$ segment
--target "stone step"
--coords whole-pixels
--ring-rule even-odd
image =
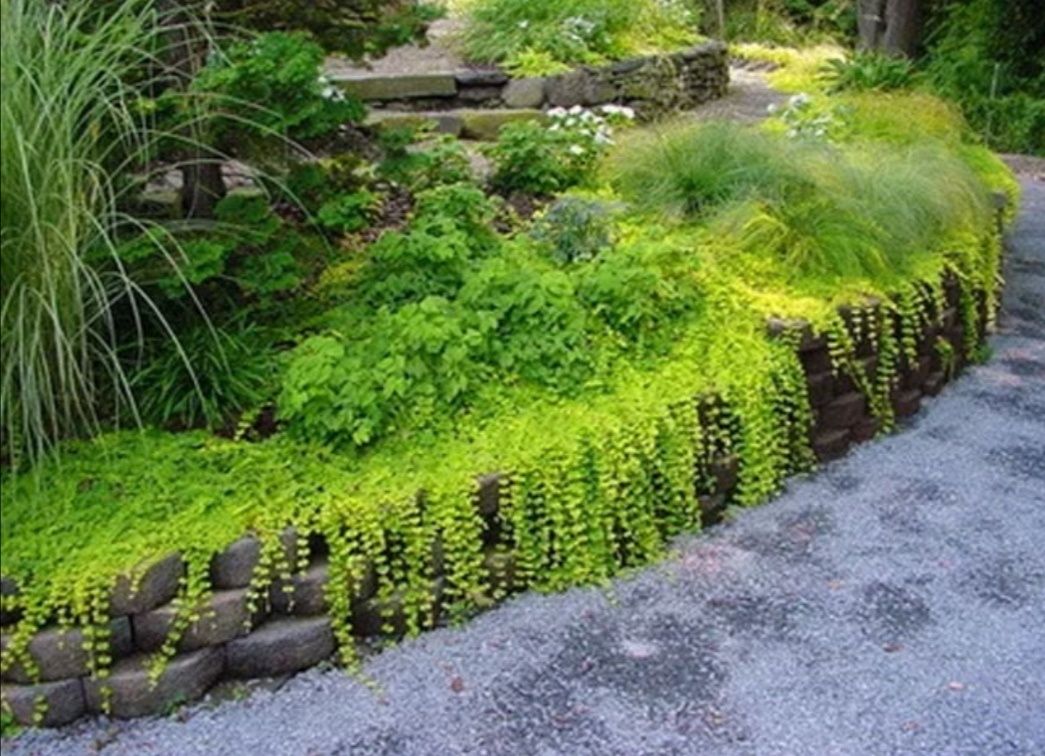
[[[68,724],[81,716],[85,710],[85,699],[82,681],[78,677],[59,681],[34,685],[3,685],[0,689],[0,698],[17,723],[25,727],[35,726],[52,727]]]
[[[458,91],[457,79],[452,71],[439,73],[399,75],[349,74],[335,74],[331,77],[331,83],[346,94],[367,101],[375,101],[433,97],[454,97]]]
[[[526,120],[544,121],[547,117],[542,111],[530,108],[518,108],[514,109],[456,109],[441,111],[431,111],[373,110],[367,115],[366,125],[382,127],[398,127],[417,126],[427,122],[434,122],[436,131],[467,139],[482,141],[491,141],[495,140],[501,127],[508,123]]]
[[[313,617],[284,617],[271,620],[247,635],[229,642],[226,648],[227,660],[227,672],[231,677],[242,678],[270,677],[295,672],[310,667],[331,656],[335,649],[335,641],[329,616]]]

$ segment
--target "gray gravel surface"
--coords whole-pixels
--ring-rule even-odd
[[[580,589],[553,596],[524,595],[458,629],[435,631],[377,656],[365,667],[376,689],[334,670],[305,672],[278,688],[215,707],[197,706],[174,716],[117,724],[96,720],[58,732],[32,732],[4,745],[4,753],[81,754],[99,747],[111,754],[600,754],[1045,754],[1045,185],[1027,183],[1023,217],[1012,238],[1004,316],[991,363],[972,370],[927,407],[904,432],[860,449],[808,479],[795,481],[778,501],[740,514],[732,523],[680,541],[672,558],[602,589]]]

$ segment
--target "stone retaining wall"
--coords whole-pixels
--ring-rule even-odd
[[[265,607],[253,611],[248,600],[249,587],[261,557],[260,542],[248,534],[214,557],[211,567],[212,594],[202,618],[188,628],[178,644],[178,652],[154,686],[145,665],[149,654],[162,646],[175,614],[174,600],[185,567],[180,557],[172,554],[150,566],[135,587],[125,578],[117,582],[111,601],[113,667],[105,684],[111,688],[111,713],[120,718],[165,712],[174,703],[197,699],[219,680],[280,676],[304,669],[334,656],[335,641],[327,611],[325,587],[329,576],[323,543],[314,543],[308,568],[290,579],[290,588],[278,581],[271,586]],[[39,669],[35,677],[17,664],[3,672],[2,697],[18,722],[29,724],[40,711],[39,724],[53,727],[102,710],[102,683],[91,677],[82,631],[50,628],[37,633],[28,648]],[[827,342],[800,323],[770,322],[771,334],[797,328],[802,331],[798,348],[815,417],[811,440],[817,457],[824,462],[843,455],[851,444],[870,440],[879,429],[863,395],[847,375],[833,371]],[[945,308],[919,336],[917,360],[903,362],[892,401],[898,418],[915,414],[924,396],[935,395],[961,368],[965,331],[958,313],[960,292],[957,280],[946,282]],[[484,521],[485,564],[492,584],[509,592],[517,589],[512,551],[502,540],[499,508],[505,479],[495,472],[478,478],[476,506]],[[732,496],[738,480],[738,459],[730,455],[717,455],[695,476],[703,523],[715,523]],[[394,605],[376,600],[377,578],[372,574],[359,584],[353,598],[353,629],[359,637],[376,636],[389,624],[403,632],[406,620]],[[870,367],[877,359],[871,341],[857,343],[857,355]],[[938,337],[952,344],[956,362],[948,367],[936,347]],[[294,565],[297,535],[287,530],[282,540],[290,563]],[[437,606],[442,587],[441,560],[436,556],[432,589]],[[19,617],[9,612],[0,618],[8,631]],[[18,591],[12,580],[2,580],[5,595]],[[4,633],[1,640],[6,648],[10,636]]]
[[[371,108],[398,111],[441,111],[459,109],[540,109],[550,107],[594,106],[612,103],[630,106],[646,118],[689,108],[725,94],[729,79],[727,48],[722,42],[711,41],[672,54],[637,57],[598,67],[585,66],[561,75],[545,77],[513,78],[499,70],[466,70],[455,72],[394,76],[334,75],[331,80],[345,92],[366,101]]]

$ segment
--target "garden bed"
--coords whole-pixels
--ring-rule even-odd
[[[299,79],[279,81],[298,109],[281,115],[308,139],[326,135],[323,158],[284,168],[285,185],[216,202],[215,221],[180,228],[184,264],[173,273],[150,234],[119,240],[117,255],[170,316],[179,344],[151,344],[138,373],[149,430],[108,430],[5,472],[3,491],[3,696],[17,721],[59,725],[89,710],[136,717],[200,695],[219,678],[281,675],[332,657],[352,667],[360,637],[409,635],[437,623],[462,621],[520,589],[555,590],[598,582],[658,558],[673,537],[714,521],[728,505],[755,505],[775,495],[789,477],[895,426],[970,361],[979,358],[997,306],[1001,249],[1000,219],[1013,217],[1017,191],[1010,175],[943,104],[920,95],[795,98],[764,128],[682,122],[658,129],[629,129],[624,107],[560,109],[499,128],[487,152],[489,180],[475,177],[464,148],[451,136],[384,130],[362,149],[338,152],[345,119],[362,113],[314,80],[317,52],[295,37],[276,35],[239,49],[203,81],[228,96],[294,51]],[[137,312],[113,308],[114,321],[133,325]],[[183,348],[199,371],[186,376]]]

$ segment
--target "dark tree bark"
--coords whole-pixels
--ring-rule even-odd
[[[181,201],[181,208],[184,218],[209,219],[214,217],[215,205],[226,196],[227,191],[222,174],[221,164],[195,149],[181,169],[182,178]]]
[[[920,0],[858,0],[858,19],[859,47],[864,50],[881,52],[886,54],[914,57],[921,37],[922,23],[921,4]]]

